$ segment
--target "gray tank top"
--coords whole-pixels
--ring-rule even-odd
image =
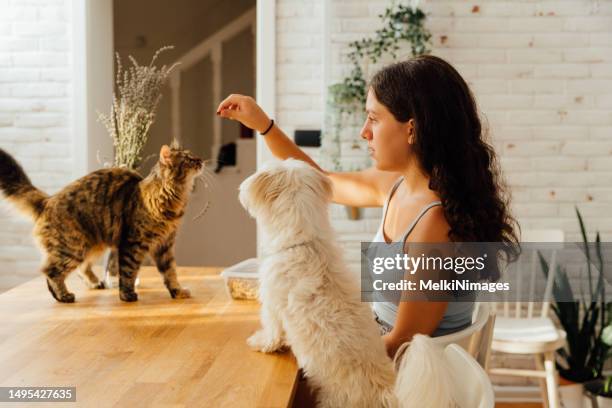
[[[469,326],[472,322],[472,315],[474,308],[474,302],[449,302],[445,313],[437,329],[433,334],[433,337],[449,334],[460,330]],[[384,236],[384,225],[389,203],[393,195],[403,180],[403,176],[393,186],[384,205],[382,219],[380,226],[372,242],[384,242],[389,244],[399,242],[404,243],[421,218],[425,215],[428,210],[436,206],[442,205],[441,201],[434,201],[423,207],[415,219],[410,224],[399,241],[388,242]],[[379,320],[390,328],[394,326],[397,315],[399,301],[394,302],[384,301],[374,301],[372,305],[373,310]]]

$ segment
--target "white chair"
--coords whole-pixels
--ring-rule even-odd
[[[487,374],[477,361],[473,358],[462,348],[456,344],[450,344],[445,348],[444,353],[453,381],[454,386],[452,394],[455,401],[460,408],[494,408],[494,395],[492,386]]]
[[[538,271],[535,250],[531,262],[530,280],[528,289],[530,301],[526,302],[518,300],[513,302],[505,301],[502,308],[498,307],[495,327],[493,332],[492,351],[511,354],[532,354],[535,358],[536,370],[501,368],[490,368],[490,374],[539,378],[544,407],[559,408],[558,379],[555,363],[555,351],[564,346],[566,335],[564,331],[556,328],[553,322],[549,317],[550,299],[554,277],[554,273],[549,273],[543,300],[539,312],[535,310],[534,285],[535,275]],[[563,230],[535,230],[522,232],[522,242],[564,242]],[[549,265],[549,271],[556,271],[555,253],[553,250]],[[517,271],[517,285],[521,285],[523,271]],[[520,287],[516,292],[522,292]]]
[[[457,344],[463,348],[486,370],[490,353],[492,335],[495,319],[495,315],[490,306],[485,303],[477,304],[473,316],[473,323],[468,327],[460,331],[445,336],[433,337],[431,340],[440,347],[443,348],[451,344]],[[410,342],[403,343],[396,353],[395,361],[399,361],[410,344]]]
[[[396,370],[403,373],[396,384],[396,395],[404,404],[410,402],[407,406],[432,407],[447,407],[450,402],[459,408],[494,408],[494,396],[492,386],[486,372],[479,364],[467,351],[457,344],[443,345],[426,336],[415,336],[405,354],[400,357],[400,361],[396,361]]]
[[[492,334],[495,322],[495,314],[489,304],[483,303],[477,303],[474,313],[472,325],[458,332],[447,335],[432,338],[433,341],[443,347],[452,344],[457,344],[465,349],[469,355],[476,359],[479,364],[486,370],[488,366],[488,362],[490,354],[491,346]]]

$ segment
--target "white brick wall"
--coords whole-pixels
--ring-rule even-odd
[[[73,168],[72,145],[72,133],[70,127],[71,101],[70,97],[72,68],[70,62],[71,0],[0,0],[0,147],[10,152],[21,162],[34,184],[46,192],[53,193],[71,180]],[[0,290],[36,275],[39,269],[40,255],[31,238],[32,222],[4,209],[0,211]]]
[[[422,3],[422,8],[429,13],[427,24],[433,35],[433,53],[448,60],[460,71],[474,91],[513,195],[513,211],[523,228],[561,228],[566,232],[568,240],[580,240],[574,206],[579,206],[590,231],[600,230],[605,241],[612,238],[612,1],[566,0],[561,1],[515,0],[455,1],[429,0]],[[295,128],[321,128],[324,117],[323,88],[328,85],[320,73],[330,70],[331,82],[339,81],[349,68],[345,55],[349,42],[370,34],[381,25],[377,16],[390,2],[383,0],[331,0],[329,21],[330,35],[329,66],[323,67],[319,22],[324,18],[323,0],[278,0],[277,120],[279,124],[291,134]],[[367,209],[361,222],[348,220],[342,207],[332,206],[331,215],[352,267],[359,268],[359,242],[371,239],[379,224],[381,209]],[[531,362],[494,355],[495,366],[528,367]],[[497,384],[527,385],[527,380],[496,379]],[[358,138],[358,127],[352,127],[342,138],[349,145],[351,137]],[[310,87],[301,87],[292,82],[307,77]],[[318,157],[317,149],[308,149],[309,154]]]
[[[319,1],[277,1],[277,67],[276,100],[277,110],[276,114],[278,122],[283,124],[283,129],[291,134],[296,128],[320,127],[323,115],[322,88],[322,64],[321,60],[323,53],[323,3]]]
[[[612,1],[570,0],[557,1],[517,0],[454,1],[428,0],[420,5],[429,15],[427,25],[433,35],[433,53],[448,60],[460,71],[474,91],[514,196],[513,209],[523,228],[563,228],[571,240],[579,238],[573,207],[579,205],[590,231],[601,230],[604,241],[612,239],[612,84]],[[377,16],[389,2],[382,0],[332,0],[329,10],[330,50],[329,66],[323,68],[321,34],[321,23],[324,19],[324,0],[278,0],[277,120],[280,125],[291,134],[295,128],[321,128],[324,116],[323,90],[326,85],[322,73],[328,68],[333,83],[346,74],[349,67],[345,56],[348,42],[370,34],[381,25]],[[373,235],[378,225],[380,210],[368,211],[363,221],[348,221],[342,210],[334,209],[332,214],[342,241],[348,244]],[[352,128],[352,137],[358,138],[357,128]]]
[[[572,208],[576,204],[583,210],[588,226],[602,230],[604,239],[612,239],[612,5],[610,1],[583,0],[546,1],[526,0],[473,2],[430,0],[421,5],[429,13],[428,26],[433,33],[434,53],[452,62],[471,85],[491,130],[492,137],[514,195],[514,210],[524,228],[561,227],[568,233],[569,239],[576,239],[578,231]],[[15,154],[23,164],[36,185],[49,192],[54,192],[70,180],[73,163],[70,126],[70,30],[70,0],[0,0],[0,146]],[[329,8],[330,58],[324,63],[323,29],[326,20],[323,0],[277,0],[277,122],[290,134],[297,128],[320,128],[324,118],[324,72],[329,71],[332,82],[340,79],[348,67],[344,52],[348,42],[370,34],[380,24],[377,16],[389,2],[382,0],[332,0]],[[3,212],[0,219],[0,264],[4,269],[33,273],[40,257],[27,236],[30,223]],[[374,234],[381,210],[367,210],[363,221],[348,221],[342,208],[334,208],[332,213],[342,240],[348,247]],[[345,131],[343,147],[352,154],[346,161],[359,162],[361,154],[351,148],[350,138],[358,136],[356,126]],[[14,247],[20,247],[28,255],[16,257]]]

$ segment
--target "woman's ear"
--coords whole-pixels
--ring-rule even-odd
[[[406,128],[408,135],[408,143],[411,145],[415,143],[415,133],[416,135],[415,124],[414,119],[410,119],[406,124]]]

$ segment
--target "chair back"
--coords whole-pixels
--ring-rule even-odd
[[[556,251],[553,249],[548,260],[549,270],[542,301],[535,302],[536,296],[536,277],[541,271],[540,263],[538,257],[537,252],[533,251],[527,267],[524,263],[515,263],[508,266],[516,275],[513,292],[516,293],[516,299],[510,299],[508,294],[504,292],[504,300],[501,306],[493,303],[492,306],[500,316],[510,318],[522,318],[547,317],[549,312],[554,279],[557,266]],[[558,229],[543,229],[539,230],[525,230],[521,232],[521,242],[530,243],[542,243],[546,242],[555,243],[562,243],[565,239],[563,231]],[[540,306],[539,313],[536,306]],[[527,294],[526,299],[524,294]]]
[[[481,304],[477,303],[472,318],[472,324],[464,329],[457,332],[442,336],[434,337],[432,339],[435,343],[443,347],[449,344],[454,343],[461,345],[464,349],[468,348],[471,338],[473,334],[480,331],[486,324],[490,308],[487,304]]]
[[[486,306],[487,320],[485,324],[480,331],[475,332],[470,340],[470,344],[467,350],[470,355],[480,364],[483,369],[488,370],[488,364],[490,359],[495,321],[495,312],[489,305],[483,304],[479,304],[479,308]]]
[[[487,368],[490,352],[495,315],[488,303],[477,303],[474,313],[473,322],[470,326],[460,331],[447,335],[432,338],[433,342],[442,347],[445,347],[450,344],[457,344],[465,349],[483,368]]]

